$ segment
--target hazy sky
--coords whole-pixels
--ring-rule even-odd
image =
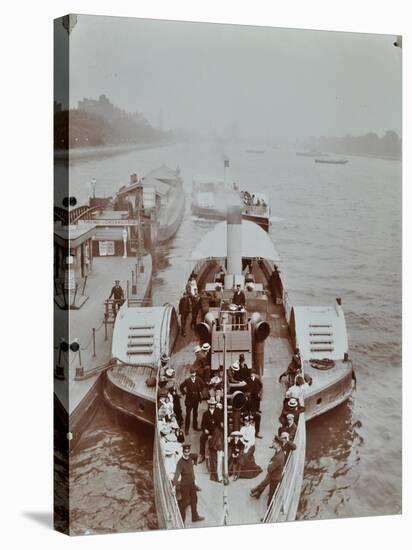
[[[158,126],[161,112],[165,129],[181,128],[206,132],[214,129],[219,132],[235,124],[242,136],[294,139],[312,135],[329,135],[360,134],[371,131],[381,134],[389,128],[401,132],[401,50],[393,46],[395,36],[177,22],[89,16],[78,16],[78,21],[70,36],[70,105],[77,108],[77,101],[85,97],[96,98],[104,92],[114,104],[129,111],[141,111],[153,125]]]

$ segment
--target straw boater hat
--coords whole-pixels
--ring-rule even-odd
[[[294,419],[295,417],[296,416],[292,413],[288,413],[286,416],[286,418],[290,418],[290,417]]]
[[[235,363],[231,365],[231,368],[236,371],[239,371],[240,369],[239,365],[236,361]]]
[[[212,348],[211,347],[209,343],[204,343],[201,348],[202,350],[207,352],[208,351]]]
[[[291,407],[295,407],[299,404],[298,403],[297,399],[293,398],[290,398],[288,402],[288,405]]]
[[[235,431],[231,432],[230,436],[232,437],[237,436],[242,437],[242,433],[239,431]]]
[[[213,397],[212,397],[206,402],[210,405],[216,405],[217,403],[216,399]]]

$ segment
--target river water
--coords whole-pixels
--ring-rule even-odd
[[[269,196],[272,210],[271,235],[282,257],[282,275],[294,303],[328,305],[341,296],[347,323],[351,356],[356,370],[358,386],[350,401],[308,424],[305,476],[297,519],[316,519],[391,514],[401,512],[401,198],[401,162],[352,156],[346,165],[315,164],[312,158],[296,156],[294,152],[266,148],[263,154],[250,154],[240,145],[181,144],[71,162],[70,167],[71,192],[81,205],[89,196],[91,178],[97,178],[96,194],[110,196],[134,173],[141,175],[164,163],[173,168],[180,166],[187,193],[187,214],[176,238],[159,251],[153,289],[154,304],[177,301],[188,272],[187,259],[190,250],[213,223],[192,218],[190,214],[190,189],[193,176],[201,173],[223,178],[223,157],[230,158],[229,182],[236,181],[240,189],[264,192]],[[83,435],[71,463],[72,497],[72,526],[76,533],[144,529],[156,527],[151,468],[152,436],[100,403],[97,413]]]

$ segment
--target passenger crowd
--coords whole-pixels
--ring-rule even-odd
[[[210,370],[210,344],[194,347],[194,358],[188,377],[177,386],[174,380],[174,370],[168,367],[169,358],[163,355],[158,400],[158,426],[166,471],[169,478],[178,489],[178,502],[183,520],[187,506],[192,506],[192,521],[202,521],[197,512],[197,492],[199,488],[196,484],[193,465],[204,462],[207,455],[210,481],[223,482],[224,435],[223,402],[223,365],[215,373]],[[233,482],[240,478],[254,478],[262,472],[262,468],[256,464],[254,456],[256,440],[262,438],[259,432],[262,412],[260,408],[263,387],[257,373],[245,363],[245,356],[241,353],[238,359],[227,370],[229,393],[236,391],[242,393],[241,410],[237,410],[233,404],[230,422],[232,430],[228,438],[228,473]],[[289,453],[297,448],[294,443],[300,414],[304,411],[304,395],[312,381],[309,376],[303,375],[298,352],[280,378],[287,376],[289,387],[286,392],[278,426],[271,445],[274,453],[267,467],[266,477],[249,492],[252,497],[259,498],[268,485],[268,507],[282,477],[285,464]],[[191,427],[200,433],[199,453],[191,453],[191,446],[184,441]],[[207,401],[207,408],[199,424],[198,409],[203,400]],[[184,397],[185,415],[183,419],[180,397]],[[192,473],[187,477],[183,474],[188,468]]]
[[[261,197],[255,196],[255,194],[252,194],[247,191],[241,191],[240,194],[241,199],[244,205],[249,207],[252,206],[259,206],[266,207],[267,205],[266,201]]]
[[[208,460],[208,468],[211,481],[224,482],[223,462],[224,458],[224,366],[211,370],[211,345],[206,342],[195,347],[193,359],[188,375],[181,383],[177,385],[174,369],[170,368],[168,356],[162,356],[158,396],[158,427],[167,475],[175,488],[181,515],[185,521],[186,508],[190,505],[192,512],[192,522],[204,519],[197,513],[197,493],[200,489],[196,484],[193,466]],[[244,354],[240,353],[237,359],[227,369],[228,394],[232,395],[228,425],[231,431],[228,437],[228,473],[233,482],[240,478],[256,478],[263,470],[255,461],[256,440],[260,439],[262,384],[257,372],[246,362]],[[303,372],[298,349],[291,362],[279,378],[279,383],[286,377],[287,385],[282,411],[270,447],[275,451],[267,467],[264,479],[249,492],[252,497],[258,498],[269,485],[268,506],[283,475],[283,470],[289,453],[296,449],[294,441],[296,434],[300,415],[304,410],[304,396],[313,381]],[[203,310],[202,297],[198,293],[196,278],[192,275],[179,304],[182,335],[184,335],[187,319],[191,313],[191,327],[195,328],[199,312]],[[185,442],[191,428],[200,434],[198,453],[191,453],[191,445]],[[199,423],[199,407],[204,400],[208,403]],[[184,397],[185,412],[184,419],[181,402]]]

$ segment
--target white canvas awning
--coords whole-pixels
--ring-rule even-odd
[[[273,261],[279,261],[280,257],[269,235],[258,225],[250,221],[242,220],[242,258],[262,258]],[[227,222],[224,221],[217,224],[197,245],[191,255],[191,260],[196,261],[208,258],[227,258]]]

